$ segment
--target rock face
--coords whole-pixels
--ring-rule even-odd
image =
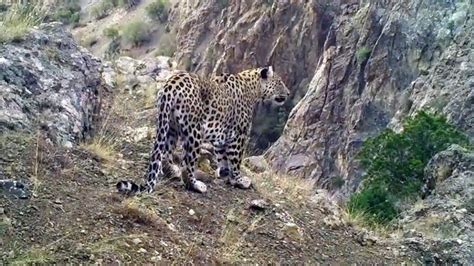
[[[289,101],[279,112],[267,105],[260,106],[254,122],[259,126],[254,127],[252,146],[257,146],[261,149],[266,147],[277,139],[280,134],[290,109],[304,94],[308,83],[318,62],[333,14],[332,9],[321,1],[287,1],[245,0],[243,1],[179,1],[171,13],[170,19],[171,23],[178,31],[177,37],[178,43],[176,58],[182,67],[202,74],[230,72],[235,73],[245,69],[271,65],[282,78],[292,93],[293,101]]]
[[[7,130],[25,130],[34,132],[40,128],[46,132],[46,136],[54,143],[69,146],[82,139],[87,139],[93,135],[100,110],[101,102],[100,97],[103,84],[100,74],[101,67],[100,61],[85,50],[77,45],[70,34],[65,32],[57,23],[43,25],[33,30],[26,36],[24,41],[16,43],[7,43],[0,46],[0,130],[3,132]]]
[[[421,250],[426,254],[424,259],[428,262],[442,263],[471,264],[474,258],[474,153],[455,145],[453,145],[446,150],[434,156],[425,169],[427,179],[425,186],[428,196],[402,215],[399,225],[403,235],[405,244]]]
[[[330,29],[324,44],[324,50],[306,94],[291,112],[282,136],[264,155],[275,169],[297,176],[316,179],[319,186],[329,188],[333,178],[344,179],[345,183],[340,190],[343,194],[350,193],[358,184],[360,174],[354,156],[365,139],[376,134],[388,126],[399,128],[401,119],[424,107],[445,114],[450,121],[473,137],[474,97],[474,54],[472,49],[473,21],[469,13],[473,7],[468,2],[410,1],[395,2],[383,1],[370,1],[363,4],[357,3],[342,5]]]

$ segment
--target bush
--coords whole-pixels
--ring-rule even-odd
[[[407,119],[404,123],[404,131],[397,134],[388,128],[376,137],[366,140],[358,156],[362,166],[366,171],[362,190],[351,197],[348,204],[349,212],[361,214],[370,222],[385,223],[394,218],[398,212],[396,205],[399,201],[414,198],[419,194],[422,185],[424,168],[430,159],[437,153],[446,149],[450,144],[469,145],[468,138],[447,122],[444,118],[421,111],[412,118]]]
[[[167,21],[168,18],[167,7],[168,2],[164,0],[156,0],[148,5],[146,8],[147,15],[152,19],[155,20],[159,20],[157,21],[163,22]]]
[[[126,9],[128,9],[132,8],[136,6],[140,3],[141,0],[114,0],[117,4],[116,3],[116,7],[117,5]]]
[[[141,21],[136,21],[128,24],[123,28],[122,35],[123,39],[126,43],[131,44],[135,46],[138,46],[145,42],[149,40],[149,36],[150,32],[148,24]]]
[[[65,24],[75,24],[79,22],[80,18],[80,13],[81,9],[79,5],[76,1],[68,1],[65,5],[60,7],[53,16],[53,19],[59,21],[63,22]]]
[[[110,11],[114,8],[114,4],[112,1],[106,0],[104,0],[91,7],[90,13],[92,17],[93,17],[98,20],[103,19],[101,18],[107,17],[110,13]]]
[[[113,27],[107,27],[109,28],[105,28],[103,32],[105,36],[113,40],[117,39],[119,37],[119,33],[118,29],[117,29]]]
[[[39,25],[45,18],[45,13],[39,5],[29,4],[17,4],[11,6],[5,13],[3,17],[2,23],[0,23],[0,43],[11,41],[16,41],[21,40],[26,33],[34,26]]]
[[[356,54],[357,62],[361,63],[368,59],[368,56],[369,58],[371,52],[372,52],[370,48],[364,46],[364,47],[359,48],[356,52]]]

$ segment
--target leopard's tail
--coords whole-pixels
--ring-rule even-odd
[[[120,193],[129,194],[133,194],[145,191],[149,193],[153,191],[156,184],[159,178],[163,177],[163,158],[166,156],[167,152],[166,138],[170,127],[170,121],[171,111],[174,106],[175,100],[172,94],[168,93],[169,88],[165,84],[164,92],[158,97],[157,104],[158,113],[157,120],[157,127],[155,141],[150,157],[147,173],[145,177],[145,182],[143,185],[139,185],[131,181],[121,181],[116,184],[117,189]]]
[[[133,182],[134,181],[130,181],[126,180],[128,181],[119,181],[116,185],[118,192],[129,195],[138,193],[146,190],[146,187],[143,185],[139,185]]]

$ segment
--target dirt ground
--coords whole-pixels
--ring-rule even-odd
[[[346,226],[330,227],[324,224],[325,209],[305,199],[309,189],[298,190],[297,186],[290,182],[280,184],[265,176],[253,176],[256,187],[250,190],[232,188],[222,180],[209,176],[204,180],[208,185],[208,192],[203,195],[186,190],[180,179],[165,179],[152,194],[133,197],[120,196],[115,190],[116,182],[123,179],[132,179],[139,181],[144,174],[151,140],[150,136],[135,141],[125,137],[125,128],[138,128],[145,125],[152,127],[152,111],[146,116],[138,112],[114,112],[114,126],[106,132],[114,132],[114,142],[92,140],[93,145],[80,145],[71,149],[58,148],[48,143],[41,132],[33,133],[7,132],[0,135],[0,179],[10,179],[21,180],[28,184],[31,195],[28,199],[18,199],[0,190],[0,257],[2,264],[75,263],[194,264],[267,263],[302,264],[342,264],[354,263],[367,264],[378,263],[397,264],[403,262],[418,262],[413,256],[398,256],[393,247],[378,242],[372,245],[363,245],[353,236],[357,234],[354,228]],[[270,204],[265,210],[256,210],[249,208],[251,200],[264,199]],[[123,100],[119,105],[126,110],[133,110],[135,106],[123,105]]]

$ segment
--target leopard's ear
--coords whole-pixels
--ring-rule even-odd
[[[272,66],[270,66],[268,67],[262,68],[260,72],[261,77],[262,79],[266,79],[270,77],[270,79],[273,75],[273,71]]]

